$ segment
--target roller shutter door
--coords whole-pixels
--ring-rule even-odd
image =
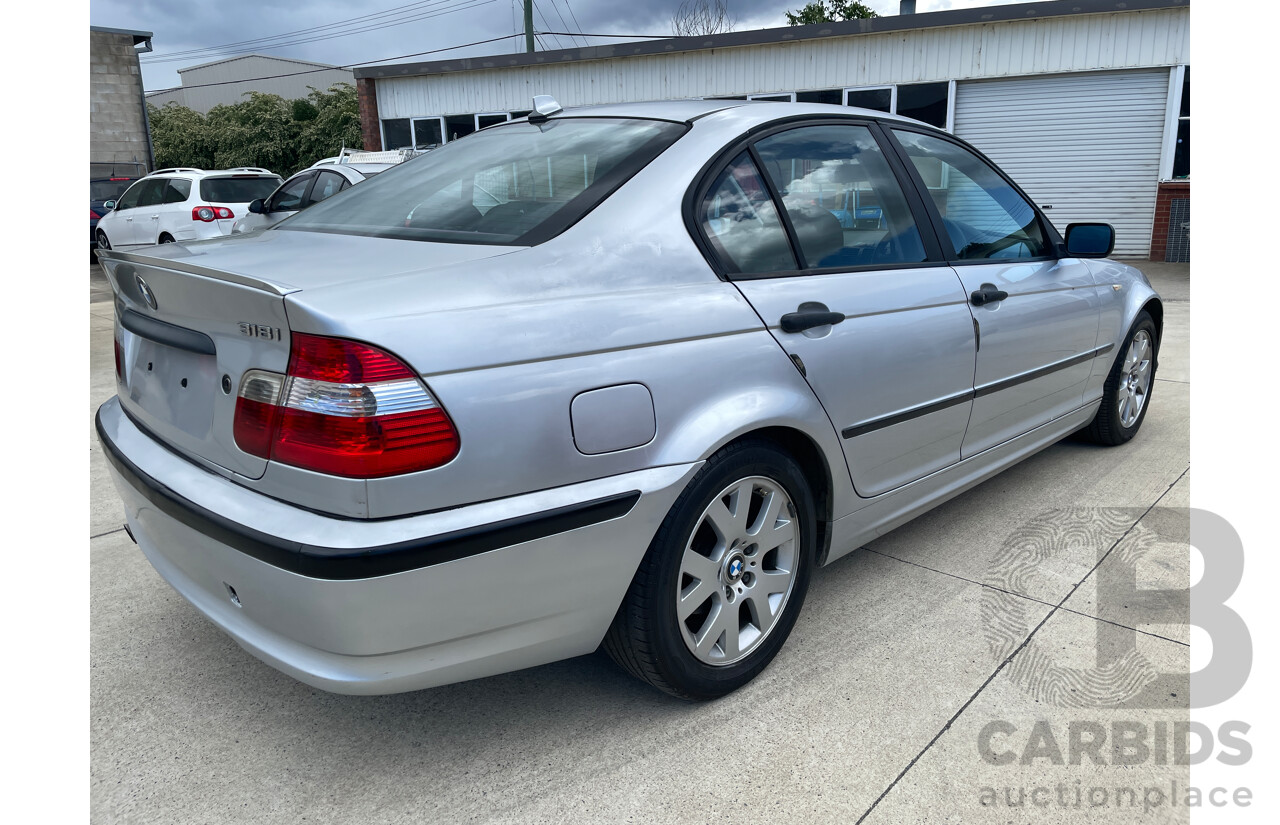
[[[1117,232],[1116,257],[1148,257],[1157,190],[1169,74],[1168,70],[1148,70],[1016,78],[1008,80],[957,83],[954,132],[989,156],[1036,201],[1061,233],[1072,221],[1099,220],[1113,224]]]

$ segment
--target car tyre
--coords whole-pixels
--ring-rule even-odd
[[[754,440],[730,444],[713,455],[677,499],[655,535],[604,640],[604,649],[624,670],[673,696],[692,701],[722,697],[750,681],[769,664],[788,637],[801,610],[816,557],[816,509],[811,489],[797,461],[771,442]]]
[[[111,250],[110,242],[105,234],[102,230],[98,230],[96,234],[97,244],[97,248],[103,250]]]
[[[161,244],[174,243],[175,239],[171,236],[166,233],[159,236],[158,243]]]
[[[1150,406],[1150,397],[1154,386],[1159,341],[1155,324],[1150,314],[1144,310],[1138,315],[1130,329],[1106,379],[1101,407],[1093,420],[1081,433],[1086,439],[1103,445],[1114,446],[1128,442],[1138,431]]]

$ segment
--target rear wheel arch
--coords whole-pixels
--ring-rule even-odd
[[[714,448],[712,454],[727,446],[746,441],[763,441],[771,443],[792,457],[801,468],[813,494],[817,518],[817,566],[822,567],[826,563],[831,541],[831,522],[833,518],[834,485],[830,465],[818,444],[809,436],[798,429],[782,426],[770,426],[745,432]]]

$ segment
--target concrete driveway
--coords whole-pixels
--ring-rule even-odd
[[[693,705],[672,700],[624,675],[601,653],[512,674],[421,692],[383,697],[338,697],[305,686],[254,660],[172,592],[121,529],[122,513],[91,425],[91,808],[94,822],[304,822],[379,823],[747,822],[938,823],[1186,822],[1188,771],[1165,754],[1187,712],[1190,651],[1185,598],[1167,596],[1161,615],[1144,614],[1125,588],[1180,590],[1189,586],[1189,267],[1141,263],[1166,299],[1165,337],[1150,411],[1136,440],[1118,449],[1065,441],[817,573],[798,626],[775,662],[748,687],[718,702]],[[113,392],[112,305],[91,271],[91,415]]]

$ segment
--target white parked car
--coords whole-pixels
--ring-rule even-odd
[[[269,227],[305,208],[326,199],[339,192],[394,166],[394,163],[331,163],[321,162],[296,174],[284,182],[269,196],[250,203],[243,217],[236,220],[232,226],[232,234],[246,233]]]
[[[209,171],[192,168],[169,168],[155,171],[134,183],[113,203],[107,202],[111,210],[98,221],[95,234],[98,249],[107,250],[220,237],[230,234],[235,219],[247,215],[250,202],[267,196],[281,184],[281,177],[267,170],[255,167],[241,167],[225,170]]]

